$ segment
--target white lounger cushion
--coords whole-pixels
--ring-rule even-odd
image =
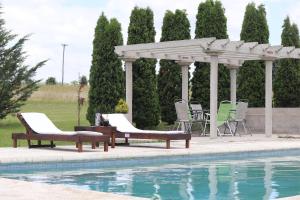
[[[39,134],[55,134],[74,135],[80,134],[85,135],[95,135],[95,136],[99,135],[103,135],[102,133],[87,131],[76,131],[78,132],[72,131],[63,131],[57,128],[52,122],[45,114],[41,113],[21,113],[21,114],[23,118],[33,131]]]
[[[103,114],[103,117],[108,120],[110,125],[116,127],[117,129],[117,131],[125,133],[146,133],[165,134],[182,134],[185,132],[181,131],[162,131],[148,130],[144,130],[138,129],[135,127],[129,122],[124,114]]]

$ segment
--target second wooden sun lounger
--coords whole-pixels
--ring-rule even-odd
[[[82,152],[83,146],[82,148],[83,142],[88,142],[92,144],[93,150],[96,146],[96,143],[103,142],[104,144],[104,151],[108,151],[108,145],[110,138],[108,135],[103,135],[102,133],[86,131],[75,131],[77,132],[62,131],[56,127],[46,115],[42,113],[18,113],[17,116],[26,129],[26,133],[13,133],[12,135],[13,143],[13,147],[17,148],[17,140],[27,140],[29,148],[40,147],[48,147],[55,148],[53,141],[68,141],[75,142],[78,149],[78,152]],[[50,141],[50,145],[42,145],[41,142],[43,140]],[[31,140],[37,140],[39,144],[35,145],[31,144]]]
[[[125,138],[126,143],[128,143],[128,139],[130,138],[139,139],[150,139],[165,140],[166,142],[166,148],[169,149],[170,147],[170,141],[173,140],[185,140],[185,147],[188,148],[190,143],[191,138],[191,134],[187,133],[182,132],[184,131],[165,131],[145,130],[141,130],[134,127],[127,119],[124,114],[105,114],[102,116],[108,120],[110,125],[115,127],[117,128],[116,137],[117,138]]]

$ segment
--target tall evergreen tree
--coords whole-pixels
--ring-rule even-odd
[[[264,106],[265,96],[265,63],[262,61],[246,61],[243,65],[239,70],[238,79],[238,87],[237,94],[238,98],[242,99],[246,99],[249,101],[249,105],[253,107],[257,107]],[[254,3],[251,3],[247,5],[244,17],[241,34],[240,35],[242,41],[249,42],[268,43],[269,33],[266,17],[266,12],[264,6],[260,4],[257,9]]]
[[[227,31],[227,19],[224,12],[225,12],[220,1],[208,0],[199,4],[197,18],[195,33],[195,38],[214,37],[221,39],[228,38]],[[210,63],[203,63],[195,62],[195,70],[193,74],[192,83],[192,100],[200,101],[204,108],[209,108],[210,96]],[[218,78],[219,76],[218,85],[218,100],[224,100],[229,99],[230,95],[230,83],[229,70],[223,65],[219,65]]]
[[[176,119],[176,113],[175,109],[174,104],[175,99],[181,97],[181,90],[182,86],[181,79],[181,68],[175,61],[171,60],[160,60],[160,68],[158,78],[158,89],[162,121],[172,124]],[[162,31],[161,42],[166,41],[181,40],[186,39],[190,39],[190,24],[185,11],[183,10],[176,10],[175,13],[168,11],[165,14],[163,21]]]
[[[133,63],[133,120],[136,124],[137,127],[141,128],[155,126],[159,124],[160,113],[158,96],[157,91],[157,80],[155,72],[156,63],[156,59],[146,59],[142,58],[137,60]],[[128,29],[128,44],[150,43],[155,41],[155,32],[153,18],[153,11],[149,8],[141,8],[135,7],[132,11],[130,18],[130,23]]]
[[[109,113],[114,112],[114,109],[118,102],[120,98],[124,97],[124,77],[121,60],[118,57],[114,51],[114,46],[123,44],[123,41],[121,31],[121,26],[119,22],[115,19],[107,20],[103,13],[98,20],[95,30],[95,35],[93,43],[93,47],[92,64],[90,71],[90,76],[89,81],[90,85],[89,96],[89,106],[87,112],[87,118],[92,125],[94,122],[96,112],[105,113]]]
[[[276,70],[274,84],[274,94],[275,106],[280,107],[300,107],[300,64],[298,60],[294,59],[281,59],[278,63]],[[299,40],[299,32],[298,28],[296,24],[291,24],[288,16],[284,21],[283,28],[281,36],[281,44],[284,46],[294,46],[298,49],[300,45]]]
[[[26,57],[26,53],[23,49],[24,44],[28,38],[27,36],[18,39],[16,35],[13,34],[5,28],[5,21],[0,17],[0,82],[0,119],[5,118],[8,114],[13,113],[20,111],[20,107],[25,104],[26,101],[31,95],[38,87],[39,80],[35,80],[33,79],[38,68],[42,66],[47,61],[43,61],[32,67],[25,64]]]

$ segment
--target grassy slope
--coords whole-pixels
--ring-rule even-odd
[[[76,93],[77,88],[73,86],[42,86],[39,90],[34,93],[29,101],[22,108],[22,112],[41,112],[46,114],[57,126],[59,128],[63,130],[72,130],[77,123],[77,104],[76,99],[77,91]],[[5,119],[0,121],[0,147],[10,146],[12,145],[11,134],[13,132],[24,132],[25,128],[21,125],[16,117],[11,115]],[[82,108],[81,115],[81,125],[89,125],[85,118],[85,115],[87,107],[86,102]],[[87,88],[82,94],[84,98],[87,94]],[[20,143],[21,145],[25,145],[25,141]]]

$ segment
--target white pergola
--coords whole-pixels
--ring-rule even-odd
[[[224,64],[230,69],[231,89],[231,100],[234,104],[236,101],[236,70],[242,65],[244,61],[251,60],[264,60],[266,69],[265,74],[265,135],[269,138],[272,134],[272,69],[273,61],[277,59],[288,58],[300,59],[300,48],[277,46],[272,46],[269,44],[259,44],[256,42],[232,41],[228,39],[204,38],[199,39],[186,40],[139,44],[120,46],[115,46],[115,52],[125,61],[126,79],[126,101],[129,107],[128,118],[132,122],[132,62],[139,58],[149,58],[175,60],[181,66],[182,72],[182,99],[188,101],[188,69],[190,64],[194,62],[205,62],[210,63],[210,111],[211,115],[210,130],[210,138],[217,138],[217,107],[218,68],[218,64]]]

